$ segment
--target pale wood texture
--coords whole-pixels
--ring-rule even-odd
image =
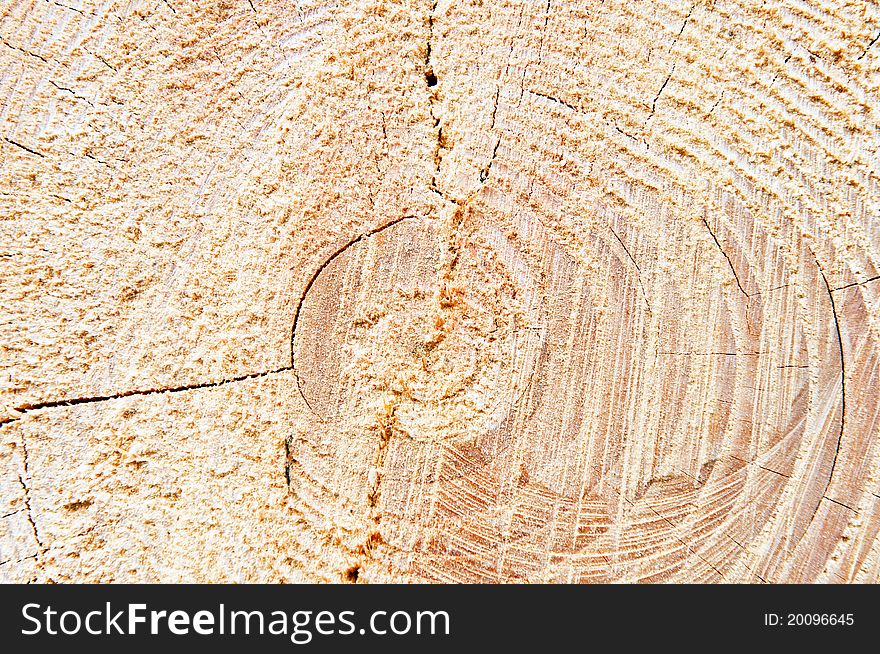
[[[873,3],[836,1],[540,2],[112,2],[21,0],[0,7],[0,173],[2,402],[0,476],[0,578],[7,581],[876,582],[880,579],[880,181],[880,9]]]

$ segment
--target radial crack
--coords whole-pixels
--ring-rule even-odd
[[[16,414],[23,414],[43,409],[96,403],[136,396],[146,396],[167,393],[177,393],[186,391],[217,387],[245,380],[263,377],[274,374],[293,370],[291,366],[286,366],[276,369],[242,375],[218,381],[168,387],[130,390],[110,395],[69,398],[21,405],[12,408]],[[9,423],[19,419],[21,415],[18,415],[0,420],[0,425]]]
[[[527,91],[533,95],[546,99],[563,106],[577,113],[581,113],[580,109],[570,103],[553,96],[544,93],[531,90],[527,89]]]
[[[479,178],[481,183],[485,183],[490,175],[491,169],[497,154],[503,136],[499,134],[494,145],[490,158],[486,166],[480,172]],[[491,118],[491,122],[489,131],[494,132],[496,124],[497,113],[500,95],[501,85],[499,84],[496,90]]]
[[[675,70],[675,64],[673,64],[671,69],[669,73],[664,81],[661,86],[653,100],[651,106],[651,111],[649,117],[653,116],[656,110],[656,105],[661,95],[665,89],[671,78]]]
[[[390,404],[386,402],[382,413],[376,416],[376,421],[373,427],[378,435],[378,439],[372,467],[368,475],[367,507],[366,520],[367,535],[363,542],[355,549],[359,559],[353,564],[341,572],[342,579],[349,583],[358,583],[360,573],[366,561],[372,559],[372,553],[375,546],[385,542],[379,530],[382,516],[379,508],[382,491],[382,484],[384,476],[384,468],[388,447],[396,421],[396,405]]]
[[[19,482],[23,490],[27,519],[31,526],[34,537],[37,544],[41,551],[45,551],[45,547],[40,537],[38,528],[34,519],[30,499],[30,489],[28,484],[24,479],[30,478],[29,465],[29,456],[25,438],[22,434],[21,440],[23,455],[23,474],[18,476]]]
[[[623,248],[628,257],[636,269],[637,273],[637,277],[641,291],[649,313],[652,313],[651,307],[647,297],[646,291],[641,276],[641,270],[638,264],[623,241],[613,228],[608,224],[609,229]]]
[[[44,154],[7,137],[4,137],[4,140],[12,145],[30,153],[40,157],[45,158]]]
[[[667,52],[671,52],[677,43],[677,42],[682,35],[690,19],[693,12],[696,7],[696,4],[692,5],[685,18],[679,31],[674,38],[672,43],[669,48]]]
[[[861,286],[873,281],[880,280],[880,274],[867,279],[860,282],[854,282],[837,288],[831,289],[833,293],[834,292],[847,289],[858,286]]]
[[[426,45],[426,54],[424,63],[426,84],[428,89],[428,98],[430,117],[434,121],[433,127],[436,131],[436,141],[434,147],[434,161],[435,167],[430,186],[431,190],[446,199],[445,193],[438,187],[437,182],[440,172],[443,156],[443,129],[438,118],[434,115],[435,99],[433,90],[438,84],[438,79],[434,70],[433,61],[434,15],[438,0],[433,0],[427,14],[428,28],[428,33]]]
[[[880,31],[868,44],[864,50],[856,59],[857,61],[862,59],[876,42],[880,39]]]
[[[748,298],[751,297],[749,293],[744,290],[737,273],[730,258],[720,243],[718,239],[705,218],[701,220],[709,232],[716,245],[726,260],[729,266],[739,290]]]

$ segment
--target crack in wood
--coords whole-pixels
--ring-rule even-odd
[[[290,341],[291,363],[287,368],[293,372],[299,394],[311,412],[324,423],[325,419],[311,405],[303,392],[301,379],[296,368],[295,341],[303,306],[307,296],[318,278],[325,269],[339,257],[352,247],[364,240],[409,219],[416,219],[415,215],[407,215],[395,219],[369,231],[361,234],[333,252],[315,271],[306,284],[297,304],[294,315]]]
[[[732,261],[722,246],[708,222],[705,218],[701,218],[702,221],[716,245],[726,260],[729,266],[739,290],[748,298],[751,297],[749,293],[745,291],[741,283],[738,275],[733,265]]]
[[[874,281],[880,280],[880,275],[877,275],[862,281],[850,283],[843,286],[831,289],[832,292],[835,292],[851,288],[858,286],[862,286]]]
[[[271,370],[247,374],[212,382],[206,382],[169,387],[130,390],[110,395],[69,398],[25,404],[13,407],[13,411],[18,414],[26,414],[37,410],[97,403],[130,397],[147,396],[167,393],[171,394],[193,390],[218,387],[233,383],[262,377],[283,372],[292,371],[292,366],[286,366]],[[0,420],[0,426],[17,420],[22,416],[18,415]]]
[[[29,461],[29,455],[25,438],[23,434],[21,436],[21,442],[23,454],[23,474],[19,475],[18,479],[24,494],[23,498],[25,505],[27,519],[32,529],[33,535],[36,542],[41,551],[45,551],[46,549],[42,541],[34,518],[30,500],[30,489],[29,484],[24,480],[30,478]]]
[[[24,145],[19,142],[4,136],[4,140],[12,145],[17,147],[31,154],[33,154],[42,158],[45,158],[46,155],[36,150]]]
[[[828,499],[835,503],[839,503],[826,497],[833,479],[845,430],[846,408],[846,376],[844,352],[840,327],[836,304],[831,287],[828,282],[826,275],[815,254],[808,246],[807,248],[814,260],[816,267],[825,287],[830,302],[839,351],[840,365],[841,391],[840,395],[841,409],[840,425],[835,447],[835,451],[825,486],[822,492],[822,499]],[[819,504],[817,504],[804,531],[804,535],[808,531],[818,513]]]
[[[649,119],[653,116],[656,110],[656,106],[657,102],[671,79],[671,78],[675,71],[675,65],[677,64],[673,63],[672,67],[653,100],[651,105],[651,109]]]

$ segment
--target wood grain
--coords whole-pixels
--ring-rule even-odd
[[[872,2],[586,1],[282,3],[263,1],[137,3],[21,0],[0,9],[0,187],[3,437],[0,455],[0,578],[12,581],[644,582],[877,582],[880,578],[880,272],[880,44],[880,12]]]

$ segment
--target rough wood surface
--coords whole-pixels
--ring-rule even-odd
[[[0,580],[11,581],[877,582],[880,577],[880,126],[880,9],[874,3],[834,1],[366,1],[361,2],[9,0],[0,7],[0,394]]]

